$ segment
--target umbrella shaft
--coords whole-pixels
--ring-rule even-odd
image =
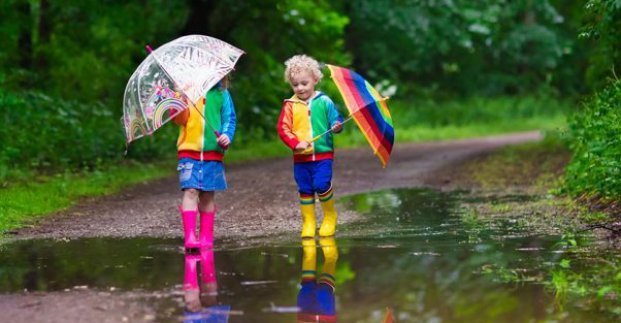
[[[332,132],[333,130],[331,127],[330,129],[312,138],[310,142],[314,142],[320,138],[328,133]],[[349,121],[353,118],[353,115],[351,115],[340,124],[343,124]]]
[[[216,128],[207,120],[203,113],[199,110],[191,99],[186,95],[184,91],[180,90],[180,94],[184,96],[184,97],[200,115],[208,126],[212,129],[217,139],[220,135]],[[174,87],[178,89],[180,88],[176,81],[159,60],[153,51],[153,50],[148,44],[146,47],[148,52],[151,54],[156,62],[168,76],[173,83]]]

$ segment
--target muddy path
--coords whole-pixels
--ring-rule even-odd
[[[53,215],[27,228],[19,230],[13,235],[14,239],[48,238],[71,239],[86,237],[182,237],[182,231],[177,209],[181,194],[178,189],[177,178],[172,176],[161,180],[138,185],[113,196],[83,201],[67,211]],[[362,192],[388,188],[427,186],[436,187],[443,186],[451,181],[451,166],[501,147],[541,139],[539,132],[527,132],[498,136],[464,140],[396,145],[387,168],[383,170],[369,148],[347,150],[339,149],[335,158],[333,183],[336,197]],[[288,157],[228,166],[227,171],[229,191],[215,196],[219,209],[216,221],[216,239],[223,241],[234,241],[238,244],[258,237],[286,232],[297,232],[300,227],[296,188],[292,173],[292,162]],[[340,211],[339,224],[355,220],[356,214]]]
[[[85,200],[67,211],[55,214],[29,227],[18,231],[9,240],[23,240],[45,238],[68,240],[90,237],[128,238],[133,237],[179,238],[179,257],[169,260],[175,262],[182,258],[182,230],[176,206],[180,199],[176,176],[138,185],[113,196]],[[285,158],[228,166],[227,171],[229,190],[217,197],[219,212],[216,222],[216,249],[223,250],[253,245],[266,245],[280,239],[296,240],[300,227],[296,189],[292,174],[292,160]],[[504,146],[538,140],[542,137],[537,131],[476,139],[441,142],[397,145],[388,168],[384,170],[368,148],[336,151],[334,184],[336,197],[387,188],[418,187],[424,186],[438,188],[451,187],[454,166]],[[170,286],[169,290],[154,292],[139,290],[103,290],[86,286],[76,286],[62,291],[23,291],[18,293],[0,294],[0,321],[23,322],[156,322],[163,313],[158,313],[156,303],[174,296],[181,303],[180,286]],[[340,209],[339,223],[355,221],[357,214]],[[170,309],[180,308],[181,304],[171,304]]]

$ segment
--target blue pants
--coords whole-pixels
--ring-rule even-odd
[[[332,170],[333,159],[326,159],[318,161],[294,163],[294,177],[297,184],[299,193],[311,195],[315,193],[321,194],[327,191],[331,188]]]
[[[306,282],[301,284],[301,288],[298,293],[297,304],[301,313],[307,314],[335,316],[336,315],[335,298],[332,287],[328,285],[314,282]]]

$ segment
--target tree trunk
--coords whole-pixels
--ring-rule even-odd
[[[536,24],[536,14],[533,8],[533,4],[532,0],[528,0],[527,3],[524,18],[524,24],[527,25],[532,25]]]
[[[209,23],[210,23],[209,18],[214,10],[215,6],[215,0],[189,0],[190,13],[185,25],[180,33],[184,35],[194,34],[198,34],[209,35],[211,30]]]
[[[50,4],[49,0],[41,0],[40,3],[39,26],[38,31],[38,39],[37,48],[38,46],[36,61],[36,68],[39,70],[45,69],[47,65],[47,61],[45,53],[45,49],[50,40],[52,32],[52,27],[50,11]]]
[[[20,25],[18,39],[18,45],[19,67],[28,70],[32,68],[32,59],[33,55],[32,40],[32,18],[30,4],[25,1],[19,1],[16,10]]]

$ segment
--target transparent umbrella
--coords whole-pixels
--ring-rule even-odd
[[[208,36],[198,35],[188,35],[176,39],[161,46],[153,51],[147,46],[151,52],[138,67],[128,81],[124,95],[122,120],[125,132],[127,144],[146,135],[150,135],[164,124],[172,119],[183,110],[193,107],[200,98],[226,75],[233,70],[237,61],[245,52],[223,41]]]

